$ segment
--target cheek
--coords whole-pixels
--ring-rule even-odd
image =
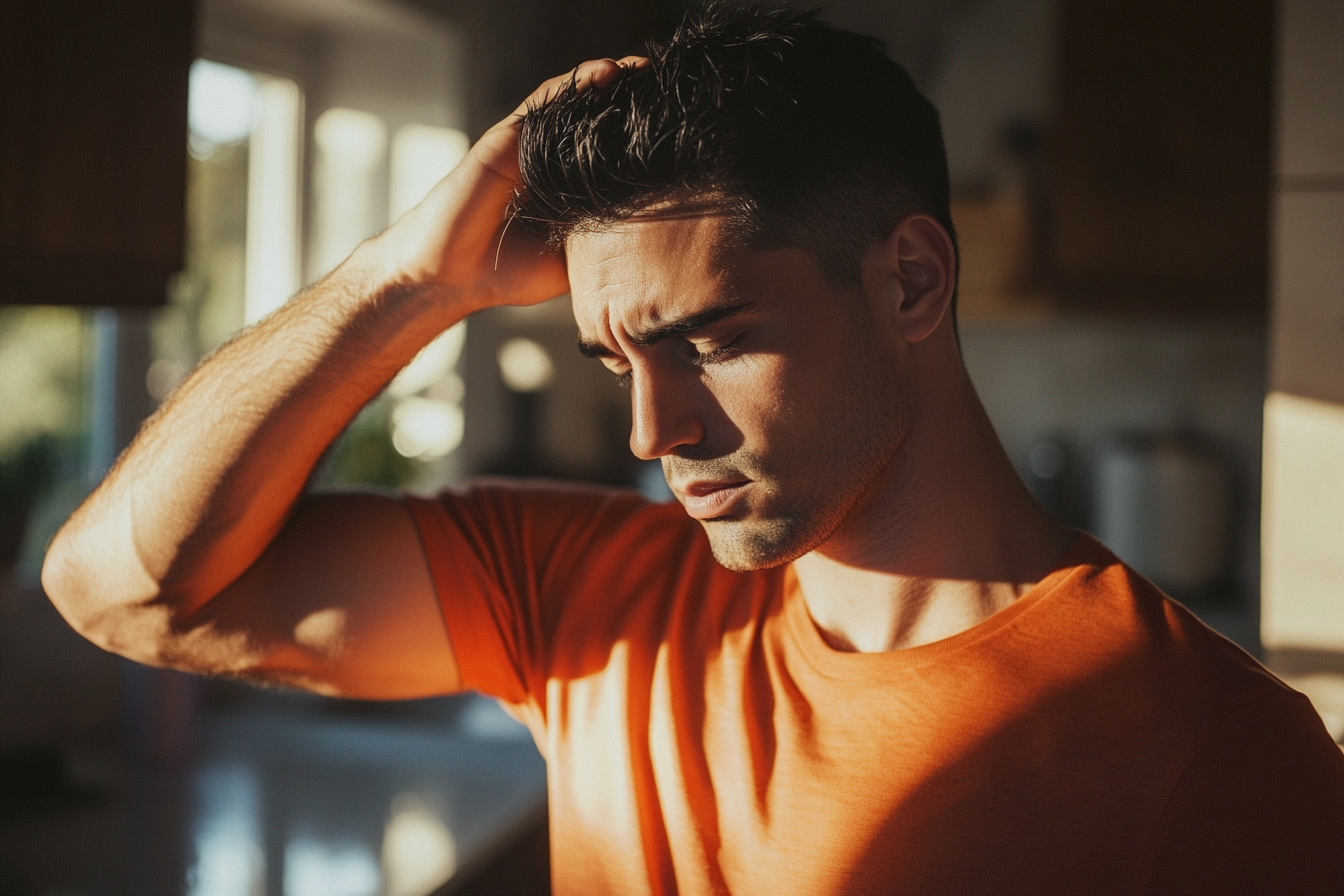
[[[722,369],[713,375],[711,385],[726,416],[743,433],[748,449],[757,452],[775,449],[789,441],[789,436],[805,423],[815,404],[810,393],[815,388],[796,362],[783,355],[756,354],[741,358],[730,365],[732,370]]]

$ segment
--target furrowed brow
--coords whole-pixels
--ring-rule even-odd
[[[691,333],[752,309],[755,304],[751,302],[740,302],[697,312],[655,327],[637,329],[631,332],[631,340],[635,345],[648,346],[671,337],[685,335]]]
[[[755,302],[740,302],[703,310],[657,326],[632,330],[630,340],[636,345],[649,346],[668,338],[689,334],[755,308]],[[588,341],[579,336],[578,345],[580,353],[589,358],[606,358],[621,357],[618,353],[599,342]]]

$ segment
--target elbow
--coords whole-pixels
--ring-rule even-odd
[[[73,630],[102,649],[142,662],[155,663],[159,651],[156,645],[145,642],[143,626],[134,625],[134,603],[116,599],[114,579],[79,547],[78,541],[66,528],[54,538],[45,555],[40,576],[41,586],[47,597]],[[136,628],[140,637],[130,636]]]
[[[83,616],[81,609],[87,606],[86,583],[88,578],[70,545],[71,539],[64,528],[50,543],[44,558],[40,574],[40,581],[43,591],[55,607],[72,627],[83,634],[81,623]]]

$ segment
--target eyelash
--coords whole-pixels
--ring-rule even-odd
[[[707,353],[701,353],[697,352],[695,357],[692,362],[695,366],[700,367],[725,360],[733,355],[737,353],[736,340],[728,344]]]
[[[691,362],[696,368],[702,368],[706,365],[722,361],[738,353],[735,339],[733,342],[707,353],[701,353],[697,352]],[[626,389],[632,383],[632,373],[628,371],[617,376],[617,385]]]

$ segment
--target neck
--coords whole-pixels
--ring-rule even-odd
[[[907,435],[885,470],[829,540],[793,563],[809,610],[824,638],[837,649],[873,652],[912,647],[949,637],[972,627],[1016,600],[1049,572],[1074,535],[1052,519],[1027,491],[1000,445],[958,355],[930,368],[914,385],[916,404]]]

